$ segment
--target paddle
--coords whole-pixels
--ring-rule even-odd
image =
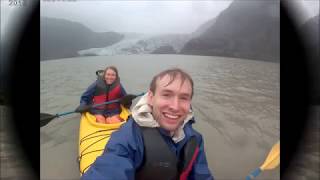
[[[122,104],[127,104],[137,97],[140,96],[144,95],[144,93],[141,93],[137,95],[133,95],[129,94],[125,96],[122,98],[117,99],[109,101],[100,104],[92,105],[85,106],[87,107],[83,109],[82,108],[83,112],[87,111],[92,108],[103,105],[111,104],[114,103],[119,102]],[[46,125],[52,120],[58,117],[59,117],[70,114],[78,112],[74,110],[72,111],[65,112],[63,113],[59,113],[54,115],[46,113],[40,113],[40,128]]]
[[[280,163],[280,141],[278,141],[272,148],[263,164],[258,168],[256,169],[250,174],[246,177],[246,180],[250,180],[253,179],[259,175],[262,171],[266,170],[270,170],[276,168]]]

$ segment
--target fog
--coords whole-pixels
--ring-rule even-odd
[[[319,0],[303,0],[302,2],[301,0],[302,7],[303,11],[304,9],[305,15],[307,19],[315,16],[319,14],[320,11],[319,6]]]
[[[119,32],[134,32],[151,34],[174,33],[190,33],[196,30],[196,28],[205,22],[217,16],[218,14],[229,6],[232,0],[218,0],[214,1],[132,1],[53,1],[41,1],[41,16],[61,18],[79,22],[96,32],[114,31]]]
[[[309,19],[317,15],[319,15],[320,10],[319,7],[319,0],[283,0],[285,7],[289,9],[290,10],[290,14],[292,14],[295,21],[300,25],[304,23]]]
[[[134,32],[151,34],[176,33],[190,33],[196,30],[200,25],[213,18],[218,16],[222,11],[228,7],[233,0],[190,1],[176,1],[172,0],[168,1],[87,1],[56,1],[52,1],[41,1],[41,16],[61,18],[79,22],[96,32],[116,31],[117,32]],[[303,22],[319,13],[319,0],[290,0],[290,3],[295,3],[297,7],[296,13]]]
[[[108,1],[79,1],[73,0],[67,1],[55,1],[57,0],[45,1],[41,0],[41,10],[40,15],[43,16],[60,18],[80,22],[94,31],[99,32],[111,31],[122,32],[160,33],[192,33],[198,26],[212,18],[216,17],[221,12],[229,6],[232,0],[197,1]],[[4,34],[10,34],[9,28],[16,29],[14,26],[21,24],[21,12],[28,10],[30,5],[25,7],[13,6],[9,6],[9,0],[1,0],[1,40],[4,40]],[[300,18],[302,22],[318,14],[319,14],[319,0],[289,0],[296,5],[295,15]]]

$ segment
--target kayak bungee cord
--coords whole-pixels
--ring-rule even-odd
[[[85,136],[80,140],[80,144],[85,140],[86,140],[87,137],[89,139],[93,137],[88,137],[91,136],[97,133],[102,132],[109,131],[107,130],[99,130],[97,131],[96,131]]]
[[[95,118],[89,114],[84,114],[81,119],[79,134],[79,150],[78,159],[80,175],[81,176],[87,171],[99,155],[101,155],[105,149],[107,143],[112,133],[120,128],[120,127],[128,118],[131,113],[130,112],[128,107],[131,106],[132,100],[137,97],[141,96],[146,93],[142,93],[137,95],[130,95],[130,94],[119,100],[121,107],[121,111],[120,116],[124,121],[121,123],[113,125],[108,125],[96,126]]]
[[[94,163],[91,163],[91,164],[84,168],[82,172],[81,173],[81,169],[80,171],[81,175],[85,174],[83,173]],[[94,152],[103,151],[105,149],[101,149],[99,150],[91,151]],[[88,154],[87,152],[86,154]]]
[[[80,145],[83,141],[84,142],[95,137],[103,136],[103,137],[95,141],[88,145],[85,149],[81,151],[80,156],[78,158],[79,168],[79,172],[80,170],[81,175],[90,167],[92,163],[83,169],[83,171],[82,172],[80,166],[82,158],[83,157],[88,154],[96,152],[102,151],[105,149],[91,150],[93,151],[84,152],[86,151],[95,144],[109,137],[110,137],[111,134],[102,134],[96,135],[99,133],[108,131],[110,130],[100,130],[95,132],[94,132],[84,137],[80,140]]]
[[[99,130],[85,136],[80,140],[80,145],[82,142],[82,141],[86,140],[87,136],[89,139],[92,138],[91,136],[90,138],[88,137],[99,132],[103,132],[112,130],[116,130],[119,128],[111,128],[107,130],[103,129],[105,130]]]

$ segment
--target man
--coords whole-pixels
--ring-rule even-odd
[[[132,117],[117,131],[113,133],[106,147],[105,151],[82,177],[82,179],[144,179],[148,180],[187,179],[213,179],[207,164],[206,157],[204,150],[204,143],[201,135],[191,127],[194,122],[193,113],[191,107],[191,102],[193,94],[193,80],[189,75],[180,69],[175,68],[164,71],[154,77],[151,83],[148,93],[142,97],[132,110]]]

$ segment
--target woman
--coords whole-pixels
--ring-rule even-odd
[[[109,101],[121,98],[126,95],[126,91],[121,84],[117,68],[113,66],[108,66],[104,71],[103,75],[98,77],[96,81],[88,87],[86,91],[82,94],[79,107],[83,106],[87,106],[89,104],[100,104]],[[99,123],[117,123],[122,121],[119,115],[121,111],[120,104],[118,103],[113,103],[111,104],[98,106],[91,109],[90,112],[92,114],[96,117],[96,121]]]

